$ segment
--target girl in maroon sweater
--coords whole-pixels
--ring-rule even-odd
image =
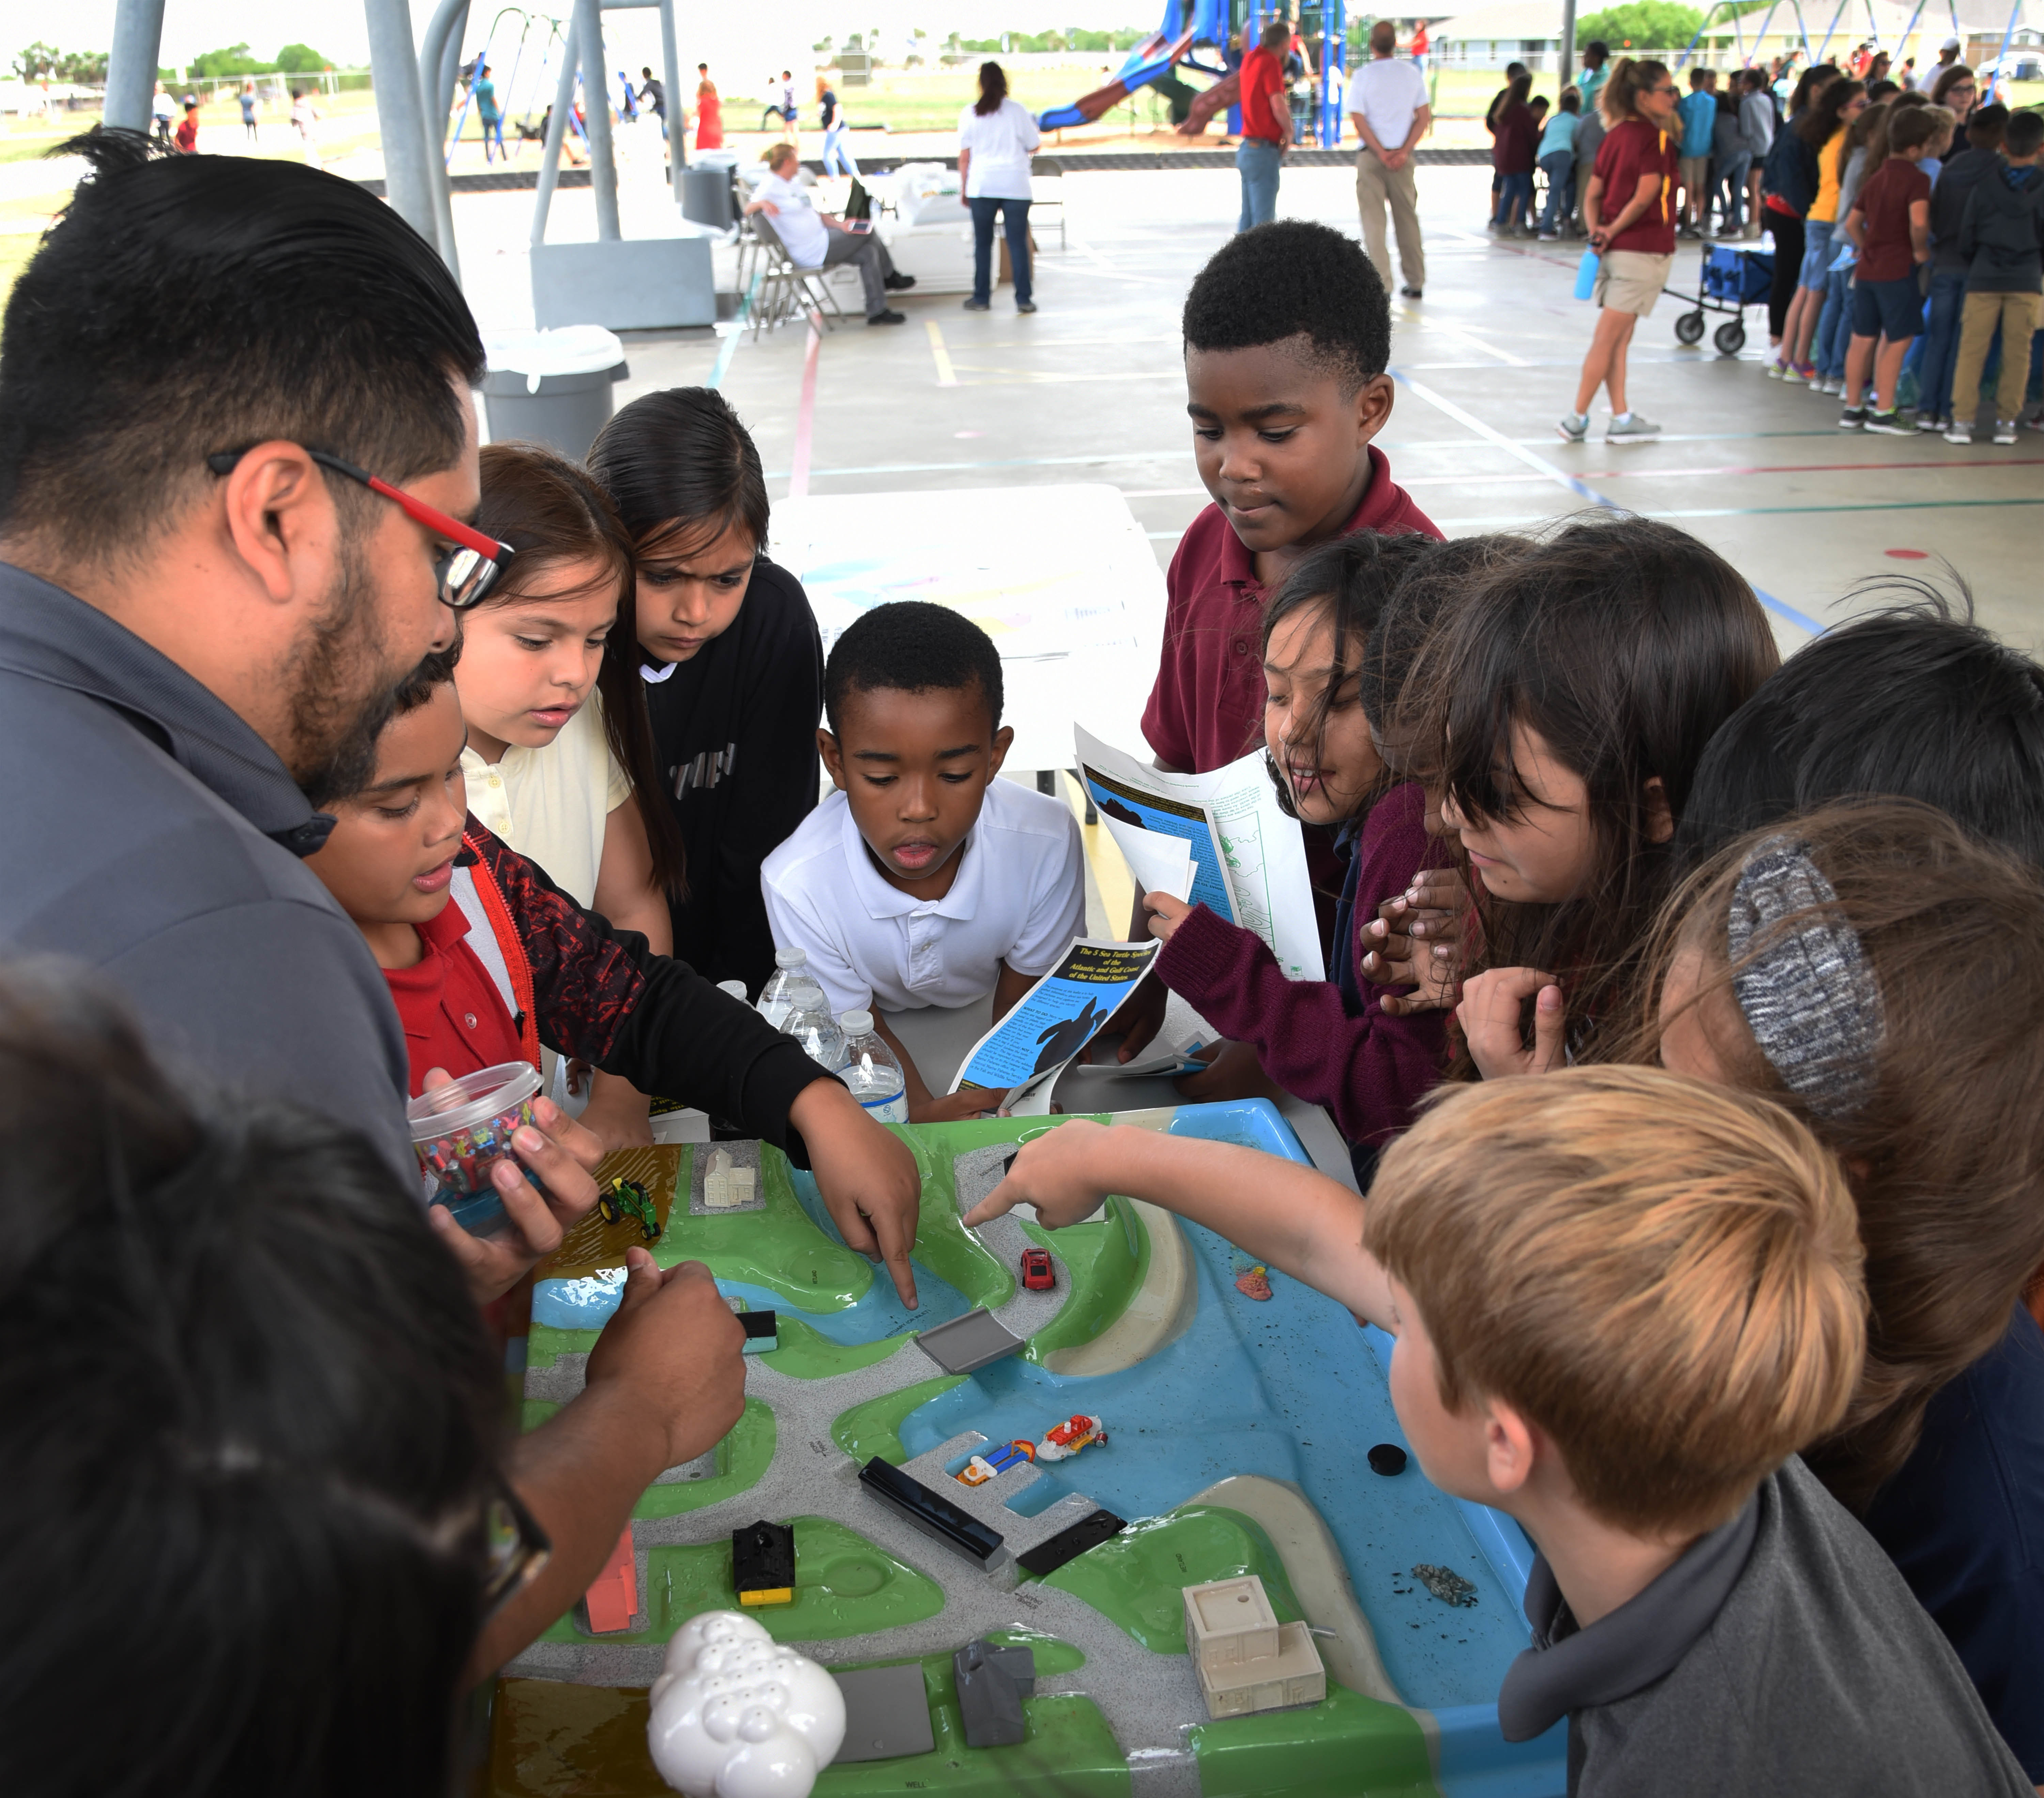
[[[1209,911],[1154,892],[1145,897],[1153,934],[1165,941],[1156,974],[1230,1039],[1253,1047],[1266,1074],[1288,1092],[1328,1108],[1350,1147],[1364,1184],[1377,1147],[1408,1125],[1419,1099],[1443,1076],[1443,1014],[1393,1016],[1358,984],[1361,927],[1408,893],[1418,874],[1446,858],[1426,828],[1427,797],[1418,782],[1398,778],[1395,708],[1406,667],[1442,610],[1499,542],[1493,538],[1438,544],[1417,536],[1362,532],[1323,545],[1301,559],[1275,596],[1264,620],[1265,733],[1271,774],[1286,809],[1304,820],[1343,827],[1336,850],[1347,862],[1327,982],[1288,980],[1261,939]]]

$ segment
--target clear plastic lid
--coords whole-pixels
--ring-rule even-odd
[[[523,1103],[540,1092],[541,1075],[528,1062],[519,1061],[480,1070],[425,1093],[407,1103],[407,1116],[414,1143],[426,1143],[467,1130]]]
[[[787,969],[806,964],[806,951],[800,948],[776,950],[775,962],[778,968]]]
[[[858,1009],[847,1012],[840,1015],[840,1023],[847,1035],[861,1035],[874,1032],[874,1020],[870,1010]]]

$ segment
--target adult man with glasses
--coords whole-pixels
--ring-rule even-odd
[[[362,786],[399,682],[456,636],[455,606],[481,597],[505,553],[460,521],[478,503],[477,428],[468,388],[483,368],[483,348],[462,296],[431,248],[359,186],[291,164],[232,158],[156,159],[140,136],[95,132],[75,146],[92,171],[15,286],[0,332],[0,694],[10,743],[0,796],[0,955],[59,954],[95,966],[141,1018],[159,1055],[188,1081],[292,1102],[365,1134],[413,1194],[419,1177],[403,1114],[408,1058],[382,976],[359,933],[302,861],[332,827],[317,802]],[[632,1504],[678,1442],[701,1454],[725,1427],[703,1395],[721,1379],[730,1320],[706,1281],[671,1282],[649,1297],[611,1397],[578,1402],[519,1445],[513,1477],[556,1550],[548,1575],[502,1618],[490,1644],[506,1654],[566,1608],[601,1565]],[[478,1297],[505,1290],[594,1201],[595,1138],[542,1101],[539,1128],[514,1139],[541,1192],[507,1162],[493,1176],[516,1228],[486,1240],[443,1231]]]

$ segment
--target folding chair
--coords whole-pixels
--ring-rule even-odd
[[[1046,208],[1055,207],[1058,213],[1061,251],[1066,247],[1065,205],[1062,188],[1065,171],[1056,159],[1039,156],[1032,160],[1032,194],[1031,215],[1032,221]],[[1038,182],[1047,179],[1057,182],[1056,193],[1048,198],[1038,198]]]
[[[755,342],[762,331],[815,311],[829,330],[832,319],[843,320],[844,315],[824,278],[826,272],[822,267],[805,268],[795,263],[767,215],[755,212],[747,217],[755,244],[758,271],[762,275],[760,300],[752,315],[751,325]]]

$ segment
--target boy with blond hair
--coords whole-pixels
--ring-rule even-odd
[[[1389,1387],[1408,1444],[1437,1487],[1514,1516],[1539,1548],[1523,1600],[1533,1642],[1508,1671],[1498,1700],[1503,1734],[1524,1741],[1568,1718],[1571,1795],[1768,1793],[2031,1793],[1956,1657],[1878,1546],[1794,1457],[1843,1415],[1865,1351],[1865,1300],[1854,1206],[1838,1166],[1801,1124],[1765,1101],[1647,1068],[1596,1066],[1443,1089],[1418,1124],[1385,1153],[1367,1203],[1326,1178],[1249,1150],[1074,1120],[1026,1146],[1003,1185],[965,1219],[969,1226],[1028,1201],[1047,1227],[1078,1221],[1112,1191],[1166,1204],[1397,1333]]]

